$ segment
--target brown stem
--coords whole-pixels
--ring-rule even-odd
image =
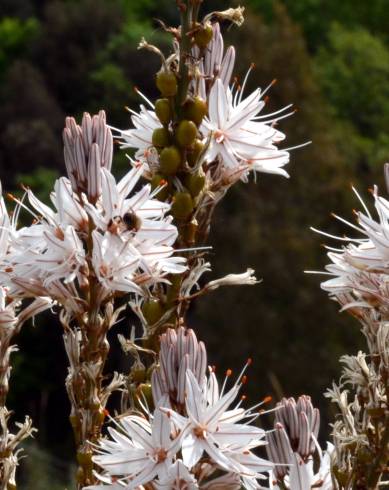
[[[380,450],[373,463],[368,474],[367,484],[367,488],[372,489],[376,488],[384,469],[388,463],[389,455],[389,410],[385,416],[385,429],[382,437],[380,441]]]

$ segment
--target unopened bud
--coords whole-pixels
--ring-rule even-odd
[[[192,121],[197,125],[199,125],[208,111],[207,103],[200,97],[196,97],[187,101],[184,106],[184,113],[186,118]]]
[[[170,134],[169,132],[166,128],[162,127],[161,128],[157,128],[153,131],[152,138],[152,142],[153,146],[157,147],[165,147],[169,146],[170,142]]]
[[[174,201],[171,208],[171,214],[177,219],[186,219],[193,211],[194,206],[193,201],[191,195],[187,192],[177,192],[174,197]]]
[[[171,146],[163,149],[160,155],[160,168],[161,172],[167,175],[174,175],[177,171],[180,166],[181,162],[181,154],[179,150],[175,146]]]
[[[178,144],[182,147],[187,147],[191,146],[194,142],[196,138],[197,134],[197,128],[193,121],[185,120],[180,122],[176,131],[176,137]]]
[[[202,190],[203,190],[205,183],[205,175],[195,174],[188,174],[185,179],[185,185],[186,187],[189,191],[193,198],[197,197]]]
[[[161,98],[163,99],[158,99],[155,104],[155,112],[157,116],[161,123],[165,125],[169,123],[172,118],[171,108],[169,99],[165,98]]]
[[[149,325],[154,325],[162,316],[164,312],[163,306],[159,300],[152,299],[145,302],[142,307],[142,312],[144,317]]]

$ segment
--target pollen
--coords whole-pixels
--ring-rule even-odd
[[[205,439],[205,436],[206,432],[204,428],[200,426],[193,428],[193,432],[196,437],[200,439]]]
[[[156,460],[159,464],[160,463],[164,462],[167,458],[167,452],[166,450],[161,448],[157,451],[155,457],[156,455]]]

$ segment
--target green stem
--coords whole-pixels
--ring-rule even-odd
[[[177,113],[180,115],[182,106],[186,100],[189,83],[189,73],[187,64],[187,60],[191,47],[190,39],[188,35],[191,25],[193,8],[191,2],[187,1],[181,10],[181,30],[179,72],[179,84],[177,96]]]

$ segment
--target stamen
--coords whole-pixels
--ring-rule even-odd
[[[277,79],[273,79],[271,83],[267,86],[261,94],[261,97],[265,97],[264,96],[268,91],[271,87],[277,83]]]
[[[143,98],[148,105],[154,110],[155,108],[154,104],[135,86],[134,89],[135,92],[142,98]]]
[[[255,68],[255,64],[253,63],[252,62],[248,70],[247,71],[242,85],[240,94],[238,102],[240,103],[242,99],[243,93],[245,89],[245,88],[249,75],[254,68]]]
[[[367,215],[370,219],[372,219],[371,215],[366,205],[361,197],[355,187],[351,184],[351,188],[352,190],[355,194],[365,211]]]

